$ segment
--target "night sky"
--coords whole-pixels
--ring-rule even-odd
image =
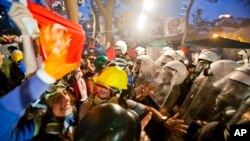
[[[250,6],[246,6],[239,0],[220,0],[216,3],[212,3],[208,2],[205,0],[195,0],[195,2],[191,10],[191,15],[197,8],[201,8],[203,11],[202,17],[210,21],[211,21],[219,17],[219,15],[224,14],[229,14],[235,17],[250,18]],[[155,1],[155,7],[153,11],[151,11],[157,15],[168,17],[181,17],[180,15],[181,0],[153,0],[154,3]],[[121,0],[117,0],[117,3],[121,3],[118,5],[120,5],[119,9],[116,9],[115,16],[118,16],[120,11],[128,11],[130,10],[130,6],[119,2]],[[190,16],[190,20],[192,23],[192,16]]]
[[[195,11],[198,7],[199,8],[203,9],[203,18],[207,18],[210,21],[219,17],[219,15],[224,14],[229,14],[235,17],[250,18],[250,6],[246,6],[239,0],[218,0],[218,2],[216,3],[211,3],[204,0],[196,0],[194,4],[191,12]]]

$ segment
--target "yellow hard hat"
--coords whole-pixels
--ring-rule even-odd
[[[118,89],[127,89],[128,77],[125,71],[121,69],[116,66],[112,66],[112,67],[105,68],[101,73],[101,74],[93,79],[95,83],[108,87],[110,87]]]
[[[23,59],[23,54],[20,50],[17,50],[13,51],[13,52],[10,57],[12,58],[10,59],[14,62],[17,62]]]

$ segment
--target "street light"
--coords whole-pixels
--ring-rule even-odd
[[[138,19],[137,28],[140,30],[144,29],[147,18],[145,14],[141,13]]]
[[[139,30],[143,30],[145,26],[144,22],[140,21],[137,23],[137,27]]]
[[[153,1],[151,0],[144,0],[143,9],[146,11],[152,11],[152,10],[154,6]]]
[[[139,17],[139,22],[145,22],[147,18],[145,14],[141,13]]]
[[[87,28],[90,29],[91,27],[91,25],[89,24],[87,24]]]

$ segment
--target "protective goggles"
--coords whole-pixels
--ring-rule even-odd
[[[54,84],[50,85],[48,89],[46,90],[46,94],[45,99],[48,100],[58,101],[64,96],[62,95],[68,94],[67,90],[65,89],[67,88],[65,84],[61,83],[59,83],[55,85]],[[63,88],[62,93],[58,93],[57,90],[59,88]]]

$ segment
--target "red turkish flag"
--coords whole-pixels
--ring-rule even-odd
[[[85,33],[83,30],[81,25],[64,18],[45,8],[39,5],[29,1],[28,3],[28,7],[34,18],[35,19],[37,20],[39,27],[47,25],[52,25],[56,23],[61,25],[65,27],[68,31],[70,35],[71,41],[70,40],[70,45],[68,49],[67,62],[70,63],[79,62],[79,61],[81,58],[82,53],[84,45],[85,39]],[[44,52],[41,52],[42,57],[44,57]]]

